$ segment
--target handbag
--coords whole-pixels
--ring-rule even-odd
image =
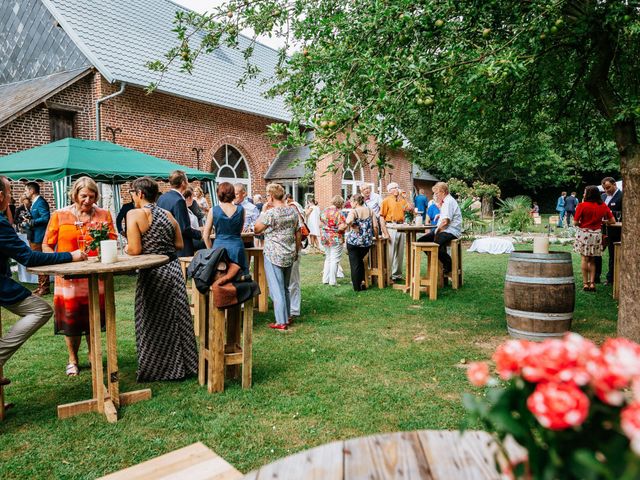
[[[296,211],[299,217],[300,223],[300,227],[301,239],[303,242],[307,239],[310,234],[310,231],[304,220],[304,219],[299,210],[294,206],[293,207]]]

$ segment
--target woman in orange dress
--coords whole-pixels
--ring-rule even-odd
[[[110,211],[95,206],[99,196],[99,191],[95,182],[90,177],[81,177],[74,182],[70,191],[71,205],[52,213],[43,242],[43,252],[71,252],[77,249],[87,249],[92,240],[88,229],[107,224],[110,239],[117,239]],[[56,276],[54,299],[55,323],[55,333],[65,335],[69,358],[66,372],[68,376],[77,376],[79,372],[78,352],[82,335],[86,335],[88,348],[90,349],[89,338],[88,278],[66,279]],[[100,287],[100,299],[101,321],[103,327],[105,322],[103,287],[102,281]],[[89,251],[89,256],[97,256],[97,251]]]

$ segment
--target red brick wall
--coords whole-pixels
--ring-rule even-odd
[[[110,134],[105,130],[107,126],[122,128],[122,132],[117,137],[116,143],[190,167],[197,168],[196,156],[192,149],[196,147],[205,149],[200,158],[200,170],[210,171],[214,153],[225,144],[233,145],[245,157],[250,171],[252,193],[265,193],[264,175],[277,154],[265,135],[267,127],[273,121],[264,117],[228,110],[156,92],[148,96],[141,88],[127,86],[124,94],[102,104],[102,135],[104,140],[110,139]],[[102,96],[118,90],[118,86],[107,85],[103,80],[101,87]]]
[[[103,103],[101,107],[101,140],[111,140],[111,134],[105,127],[119,128],[123,131],[115,137],[119,144],[187,166],[197,168],[194,147],[204,148],[199,165],[201,170],[211,171],[213,155],[223,145],[230,144],[243,154],[249,167],[252,193],[265,193],[264,175],[277,153],[265,135],[267,127],[273,120],[255,115],[233,111],[160,93],[146,94],[143,89],[127,85],[124,94]],[[78,138],[93,139],[95,135],[95,100],[118,91],[119,85],[110,85],[97,72],[77,82],[49,100],[53,102],[80,108],[75,118],[74,131]],[[0,129],[0,156],[50,142],[48,109],[42,104]],[[328,158],[319,164],[315,177],[315,195],[321,206],[328,205],[332,196],[341,193],[342,172],[322,176],[329,162]],[[399,183],[403,189],[411,192],[410,165],[402,152],[393,152],[394,166],[383,179],[383,189],[391,179]],[[364,165],[364,181],[377,184],[377,171]],[[46,198],[53,204],[51,184],[47,184],[42,187]],[[122,185],[123,201],[129,200],[128,185]],[[17,185],[13,194],[17,199],[23,188]]]

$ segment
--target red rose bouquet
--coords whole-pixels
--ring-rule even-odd
[[[88,228],[88,232],[91,238],[89,242],[88,249],[91,251],[97,251],[100,257],[100,242],[104,240],[110,240],[109,222],[92,222]]]
[[[503,443],[508,434],[528,451],[528,459],[503,471],[507,478],[564,479],[640,479],[640,345],[622,338],[606,340],[601,348],[577,334],[569,333],[561,340],[557,339],[536,343],[523,340],[509,340],[498,347],[493,357],[498,378],[492,377],[487,362],[470,363],[467,373],[469,381],[475,386],[487,388],[485,397],[465,395],[464,404],[472,419],[477,419]]]

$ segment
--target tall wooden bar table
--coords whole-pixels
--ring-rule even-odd
[[[433,225],[424,225],[420,226],[408,224],[399,224],[387,223],[387,229],[391,230],[395,230],[400,233],[406,233],[405,250],[405,265],[406,269],[405,276],[405,284],[393,284],[393,288],[402,290],[406,293],[410,291],[413,266],[411,245],[416,241],[417,233],[424,233],[437,227]],[[391,263],[391,258],[388,259]]]
[[[468,431],[463,434],[456,431],[424,430],[420,431],[383,434],[331,443],[295,454],[262,467],[245,475],[244,480],[297,480],[312,479],[335,480],[386,479],[469,480],[498,480],[502,478],[495,466],[497,457],[501,465],[506,464],[506,459],[499,451],[498,446],[487,432]],[[514,442],[507,442],[506,450],[511,460],[524,459],[527,452]]]
[[[114,283],[114,275],[160,266],[169,262],[169,257],[164,255],[147,255],[131,256],[123,255],[118,257],[117,262],[112,264],[101,264],[96,257],[86,261],[29,268],[29,272],[40,275],[54,275],[69,278],[89,278],[89,291],[90,355],[92,378],[92,399],[58,406],[58,417],[62,419],[84,413],[95,412],[102,413],[111,424],[117,422],[117,409],[122,405],[127,405],[151,398],[151,389],[145,389],[123,393],[119,392],[119,374],[117,360],[116,327]],[[103,280],[106,322],[107,369],[106,374],[107,385],[105,389],[104,379],[100,316],[99,280]]]

